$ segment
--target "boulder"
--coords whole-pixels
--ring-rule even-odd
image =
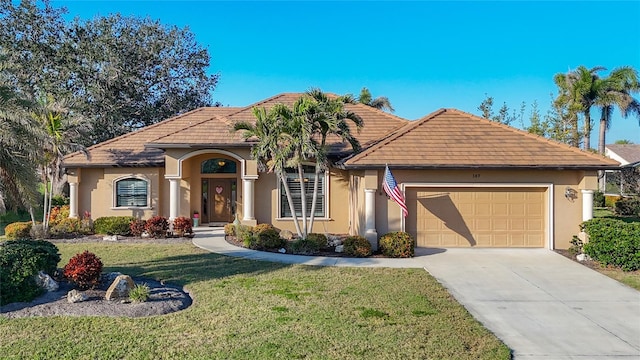
[[[294,235],[293,234],[291,231],[284,229],[286,230],[281,230],[279,235],[280,235],[281,238],[290,241],[288,240],[292,240]]]
[[[106,235],[103,237],[103,241],[118,241],[118,235]]]
[[[587,254],[578,254],[576,257],[576,259],[580,262],[582,262],[592,260]]]
[[[118,276],[123,275],[122,273],[118,272],[110,272],[108,273],[103,275],[104,277],[104,282],[109,284],[113,283],[113,282]]]
[[[105,297],[106,300],[114,300],[120,298],[128,298],[129,292],[135,285],[135,284],[131,277],[127,275],[118,275],[112,283],[107,290]]]
[[[38,286],[43,288],[49,292],[53,292],[58,290],[59,288],[59,284],[50,276],[42,271],[39,271],[38,275],[36,275],[36,281],[38,285]]]
[[[85,301],[89,298],[86,294],[74,289],[74,290],[69,291],[67,294],[67,301],[70,303],[76,303]]]
[[[335,251],[336,253],[340,253],[344,252],[344,245],[338,245],[335,247]]]
[[[280,248],[278,251],[278,252],[283,254],[286,253],[286,249],[284,248]]]

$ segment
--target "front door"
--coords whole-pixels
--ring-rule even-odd
[[[235,179],[203,179],[202,182],[203,198],[202,205],[203,223],[228,223],[233,220],[234,198],[233,200]]]

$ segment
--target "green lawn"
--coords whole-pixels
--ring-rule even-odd
[[[35,318],[8,320],[0,317],[0,358],[113,359],[159,358],[290,359],[510,359],[510,350],[478,322],[440,285],[422,269],[378,269],[299,266],[244,260],[207,253],[189,244],[162,245],[158,244],[114,244],[86,243],[82,244],[59,244],[64,264],[74,254],[87,249],[101,257],[108,271],[115,271],[161,279],[186,286],[193,294],[194,304],[186,310],[168,315],[144,318],[69,317]]]

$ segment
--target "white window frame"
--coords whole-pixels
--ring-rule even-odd
[[[142,209],[147,210],[152,209],[151,204],[151,180],[143,176],[139,175],[125,175],[117,178],[112,181],[112,205],[111,209],[114,210]],[[131,180],[129,179],[145,181],[146,185],[146,193],[147,197],[145,206],[118,206],[117,203],[117,185],[120,181]]]
[[[324,181],[323,185],[324,195],[323,203],[325,211],[324,216],[321,217],[315,216],[314,219],[319,220],[331,220],[330,215],[329,203],[330,193],[330,185],[329,187],[330,179],[330,173],[329,169],[323,170],[324,176]],[[281,217],[282,212],[282,206],[289,206],[282,201],[282,197],[287,195],[283,194],[281,178],[277,176],[277,209],[276,220],[281,221],[289,221],[293,220],[293,217]],[[315,167],[315,164],[311,163],[305,163],[302,165]],[[307,203],[309,213],[311,209],[311,203]],[[293,169],[295,174],[297,175],[297,169]],[[301,216],[298,217],[300,220]],[[307,219],[309,216],[307,214]]]

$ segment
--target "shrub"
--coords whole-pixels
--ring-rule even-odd
[[[52,237],[65,237],[71,235],[76,235],[81,233],[82,221],[77,218],[67,218],[69,217],[63,219],[56,222],[49,230]]]
[[[615,204],[615,211],[616,215],[625,216],[635,216],[640,215],[640,198],[632,197],[624,198],[618,200]]]
[[[162,238],[166,237],[167,232],[169,228],[168,220],[162,216],[154,216],[147,220],[145,225],[145,229],[149,236],[153,238]]]
[[[189,234],[193,233],[192,226],[192,221],[190,218],[184,217],[178,217],[174,219],[173,224],[173,228],[175,233],[181,236],[185,234]]]
[[[309,241],[315,242],[317,245],[318,249],[324,249],[328,247],[328,242],[327,238],[324,234],[314,233],[309,233],[306,238]]]
[[[350,236],[345,239],[343,243],[344,247],[344,253],[350,256],[357,257],[366,257],[372,255],[372,250],[371,245],[368,240],[361,236]]]
[[[146,221],[144,220],[139,219],[135,219],[131,221],[130,225],[130,229],[131,235],[136,237],[140,237],[145,230]]]
[[[571,246],[569,247],[568,252],[573,256],[575,256],[583,253],[583,248],[584,242],[577,236],[575,234],[570,242]]]
[[[380,249],[383,255],[395,258],[406,258],[414,256],[415,241],[411,235],[405,232],[392,232],[382,236],[379,241]]]
[[[593,197],[593,206],[596,207],[605,207],[605,197],[603,192],[599,191],[595,191]]]
[[[241,225],[237,227],[237,240],[241,241],[244,247],[252,249],[257,249],[257,237],[253,233],[250,226]]]
[[[234,236],[236,235],[235,226],[233,223],[229,223],[224,226],[224,231],[225,235],[230,236]]]
[[[77,284],[80,289],[86,289],[98,285],[99,283],[103,265],[100,259],[94,254],[86,250],[83,252],[75,255],[64,268],[64,272],[63,273],[65,277],[74,283]]]
[[[50,242],[37,240],[20,239],[22,240],[11,240],[4,243],[0,246],[0,286],[0,305],[18,301],[30,301],[42,293],[42,289],[36,284],[35,277],[39,271],[43,271],[49,274],[53,274],[60,259],[60,255],[56,246]]]
[[[49,215],[49,226],[52,227],[58,224],[65,219],[68,219],[70,214],[70,208],[67,204],[63,206],[53,206]]]
[[[136,284],[129,292],[129,298],[134,302],[145,302],[149,299],[150,291],[150,287],[145,283],[143,284]]]
[[[118,235],[126,236],[130,235],[130,223],[135,219],[130,216],[110,216],[108,217],[103,217],[97,218],[94,222],[94,229],[97,234]]]
[[[622,197],[618,195],[605,195],[605,206],[612,209],[615,208],[615,203],[621,199]]]
[[[581,224],[581,228],[589,235],[589,241],[583,245],[583,250],[585,254],[605,265],[613,265],[621,268],[626,271],[631,271],[640,269],[640,223],[636,222],[627,223],[618,219],[600,218],[595,218]]]
[[[7,239],[12,240],[12,239],[31,238],[30,233],[32,226],[32,222],[28,221],[29,222],[16,222],[9,224],[5,227],[5,235]]]
[[[295,240],[289,243],[288,244],[288,248],[290,252],[294,254],[305,255],[312,255],[317,253],[320,249],[317,242],[308,239],[301,239]]]
[[[252,228],[252,232],[257,235],[265,231],[270,230],[275,230],[275,228],[274,226],[270,224],[263,223],[257,225]]]
[[[257,240],[256,243],[257,249],[263,250],[268,249],[278,249],[282,248],[286,246],[286,240],[280,238],[278,231],[273,228],[267,229],[257,233],[254,232],[254,236]]]
[[[53,206],[62,206],[69,205],[70,201],[71,200],[63,195],[54,195],[52,196],[52,200],[51,202]]]

